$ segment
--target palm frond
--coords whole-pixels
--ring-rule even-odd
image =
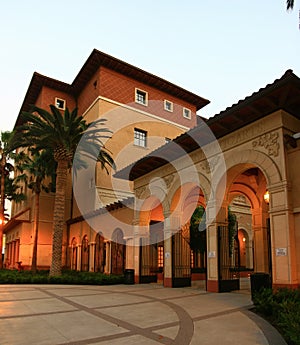
[[[294,0],[287,0],[286,3],[287,10],[292,10],[294,6]]]

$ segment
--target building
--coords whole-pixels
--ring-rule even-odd
[[[106,147],[111,153],[119,169],[123,168],[191,128],[197,124],[196,112],[208,103],[207,100],[165,80],[99,51],[94,50],[70,85],[34,72],[20,111],[29,111],[32,104],[48,110],[51,103],[63,112],[67,106],[72,111],[76,106],[80,115],[84,115],[90,124],[100,118],[106,118],[106,127],[113,133],[105,143]],[[118,201],[131,198],[133,194],[132,184],[120,179],[112,179],[112,174],[108,175],[96,166],[97,174],[92,173],[87,185],[73,198],[71,177],[68,186],[68,194],[65,219],[67,223],[64,240],[64,264],[75,269],[111,272],[123,272],[124,266],[116,268],[110,263],[112,259],[107,258],[104,266],[102,258],[104,254],[95,253],[96,248],[103,247],[103,237],[96,233],[84,219],[82,215],[106,207],[110,210],[117,205],[122,206]],[[24,268],[30,268],[33,244],[33,217],[35,212],[32,192],[24,184],[23,191],[27,196],[27,201],[20,204],[13,204],[11,221],[5,227],[6,242],[5,267],[16,268],[21,261]],[[48,268],[51,262],[52,236],[53,194],[42,193],[41,198],[38,249],[38,268]],[[79,210],[77,200],[85,200]],[[22,121],[19,114],[16,126]],[[110,246],[106,238],[105,246]]]
[[[135,282],[141,283],[157,281],[168,287],[198,285],[212,292],[230,291],[240,288],[239,277],[254,271],[269,275],[274,287],[300,287],[300,179],[297,167],[300,163],[300,79],[290,70],[277,80],[207,120],[195,115],[208,101],[164,80],[98,51],[93,52],[71,85],[35,74],[31,82],[21,110],[25,110],[32,103],[44,107],[53,102],[62,109],[66,106],[75,107],[91,121],[101,117],[107,118],[107,126],[114,134],[105,142],[116,160],[118,171],[107,176],[93,166],[76,180],[73,195],[70,181],[66,220],[63,263],[71,269],[121,274],[126,269],[134,270]],[[14,267],[17,259],[29,268],[32,248],[32,205],[29,198],[26,204],[13,206],[13,217],[5,227],[7,247],[5,257],[9,259],[10,267]],[[40,267],[49,267],[51,255],[51,219],[52,195],[44,195],[38,258]],[[191,227],[195,211],[202,209],[206,213],[199,218],[198,232],[192,233]]]
[[[298,287],[300,283],[300,202],[299,191],[300,179],[298,170],[300,158],[299,144],[300,132],[300,79],[289,69],[282,77],[192,129],[130,166],[118,172],[117,177],[128,176],[134,183],[135,196],[139,196],[134,215],[136,230],[127,241],[127,267],[136,270],[136,281],[141,281],[142,275],[156,275],[155,270],[148,269],[155,255],[152,243],[140,250],[136,244],[140,241],[147,243],[156,230],[151,224],[160,224],[163,248],[163,284],[170,287],[190,285],[192,280],[191,259],[191,249],[188,244],[190,234],[187,225],[195,208],[200,205],[206,209],[206,240],[206,290],[217,292],[239,289],[239,281],[235,268],[235,240],[245,256],[244,265],[253,266],[255,272],[261,272],[271,276],[273,287]],[[239,208],[238,217],[240,222],[237,234],[231,238],[228,229],[228,205],[234,203],[233,207]],[[163,196],[159,187],[162,179],[166,182]],[[168,163],[159,158],[167,156],[172,157]],[[175,148],[180,148],[177,155],[173,154]],[[243,211],[238,203],[242,201]],[[249,225],[249,210],[251,214]]]

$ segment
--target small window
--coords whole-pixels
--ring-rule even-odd
[[[140,146],[142,147],[146,147],[147,143],[147,132],[139,129],[134,128],[134,145]]]
[[[135,99],[136,103],[142,104],[143,105],[147,105],[148,101],[148,96],[147,92],[144,91],[139,89],[135,89]]]
[[[164,103],[164,109],[170,112],[173,112],[173,103],[167,100],[165,100]]]
[[[183,108],[183,117],[190,119],[191,119],[191,110],[186,108]]]
[[[58,109],[65,110],[66,105],[66,101],[62,99],[58,98],[55,98],[55,105]]]

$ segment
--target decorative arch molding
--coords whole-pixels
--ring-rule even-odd
[[[241,225],[242,226],[238,226],[238,231],[241,231],[245,233],[245,234],[248,238],[248,240],[252,241],[253,239],[253,231],[252,233],[251,229],[247,229],[245,226]]]
[[[101,237],[105,238],[103,233],[101,232],[103,231],[99,231],[95,233],[94,236],[94,241],[95,243],[97,239],[99,236],[103,236]]]
[[[185,183],[184,182],[184,186],[188,186],[188,188],[186,188],[182,189],[182,184],[179,178],[177,177],[171,187],[168,193],[168,197],[170,208],[170,212],[173,207],[172,206],[172,202],[174,199],[176,194],[179,190],[183,190],[182,200],[185,200],[188,196],[191,191],[196,187],[198,187],[203,193],[205,202],[206,204],[209,199],[209,198],[211,191],[211,184],[207,176],[204,175],[200,173],[199,172],[197,178],[200,183],[200,185],[195,182]]]
[[[73,247],[78,246],[79,242],[80,243],[79,239],[74,236],[73,236],[71,240],[70,241],[70,246]]]
[[[257,196],[254,192],[250,187],[243,184],[242,184],[236,183],[238,184],[231,185],[228,195],[228,203],[230,204],[234,198],[240,194],[244,195],[249,200],[252,209],[255,209],[260,207],[260,202]]]
[[[282,182],[282,177],[279,168],[271,157],[266,154],[262,152],[252,149],[253,150],[247,149],[249,150],[244,150],[236,152],[236,151],[232,152],[227,156],[225,158],[227,168],[227,172],[232,169],[233,169],[242,165],[249,165],[249,168],[254,166],[259,168],[263,173],[266,179],[268,186],[276,184]],[[228,180],[230,186],[236,176],[232,177],[232,181]],[[241,172],[239,167],[237,170],[237,176]]]
[[[116,243],[119,239],[123,239],[124,238],[124,234],[123,230],[119,228],[115,228],[112,234],[112,241],[116,241]]]
[[[138,221],[137,223],[142,226],[149,225],[151,218],[151,214],[153,210],[160,206],[162,207],[162,211],[163,215],[166,208],[169,209],[168,206],[166,199],[165,201],[164,199],[162,203],[157,197],[153,196],[148,196],[143,202],[139,209],[139,211],[137,211],[136,218]]]

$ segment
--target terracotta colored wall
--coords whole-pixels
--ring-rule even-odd
[[[103,67],[100,68],[100,95],[107,98],[114,100],[121,103],[127,104],[143,111],[148,112],[190,128],[194,127],[196,124],[196,113],[195,115],[196,107],[190,104],[161,91],[125,76]],[[146,106],[135,103],[135,88],[148,92],[148,106]],[[173,112],[165,111],[163,102],[166,99],[174,103],[174,107]],[[182,112],[183,107],[189,108],[192,112],[192,119],[190,120],[183,117]]]
[[[115,101],[120,103],[129,105],[143,111],[154,114],[170,121],[175,122],[187,127],[191,128],[196,125],[196,108],[195,106],[154,88],[118,73],[103,67],[101,67],[91,78],[85,86],[78,97],[78,109],[81,114],[85,112],[98,96],[101,96]],[[135,88],[148,92],[148,106],[146,106],[135,103]],[[173,102],[174,107],[172,112],[164,110],[164,101],[165,99]],[[192,119],[187,119],[182,116],[183,107],[189,108],[192,112]]]
[[[55,104],[55,97],[60,98],[66,100],[66,106],[70,109],[68,110],[72,110],[76,107],[76,103],[74,98],[70,95],[66,93],[49,88],[50,87],[43,86],[39,96],[35,104],[37,106],[45,109],[48,110],[50,104]]]
[[[100,94],[100,82],[99,69],[90,79],[78,96],[77,100],[78,108],[79,113],[82,114],[86,111],[95,100]]]

